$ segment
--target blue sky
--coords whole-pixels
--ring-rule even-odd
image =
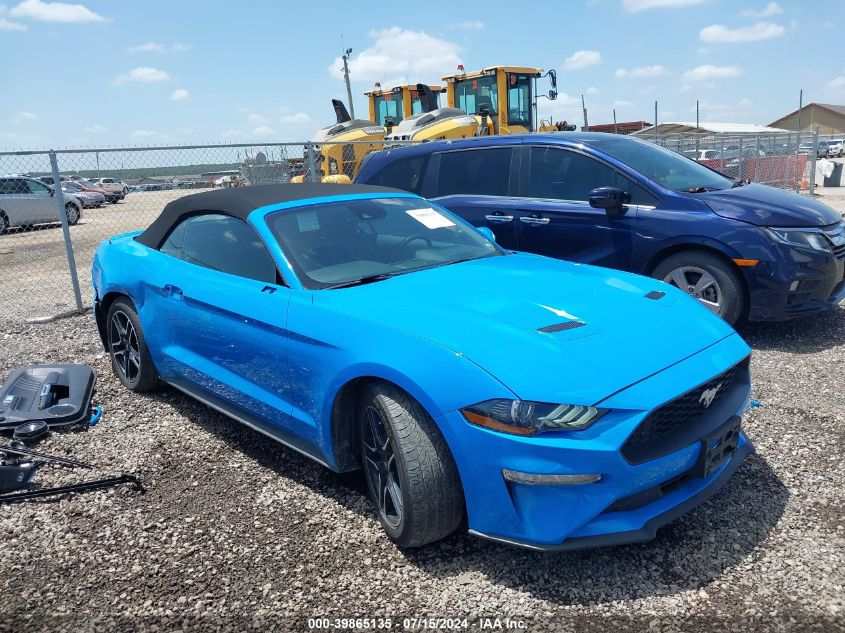
[[[351,66],[356,113],[366,115],[365,91],[378,79],[385,85],[406,80],[435,82],[462,62],[468,70],[501,63],[557,69],[560,98],[555,102],[541,101],[541,114],[581,123],[580,94],[585,94],[590,123],[610,123],[614,106],[619,120],[652,120],[654,99],[658,99],[660,121],[694,121],[696,99],[700,99],[702,120],[766,124],[797,107],[799,89],[803,88],[805,102],[845,103],[845,38],[841,0],[598,0],[447,2],[319,2],[243,1],[127,2],[88,0],[81,4],[26,0],[0,0],[0,53],[3,97],[0,101],[0,148],[144,145],[192,142],[308,140],[316,129],[333,121],[330,98],[346,98],[338,59],[344,45],[353,49]]]

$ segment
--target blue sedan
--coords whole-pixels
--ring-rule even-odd
[[[259,186],[188,195],[170,203],[146,231],[115,236],[99,246],[93,264],[96,323],[118,379],[129,389],[144,393],[164,382],[338,472],[362,469],[378,516],[388,535],[401,547],[421,546],[449,535],[466,520],[471,533],[499,541],[539,549],[568,549],[649,540],[657,528],[716,493],[752,448],[739,425],[750,393],[749,348],[726,322],[673,286],[647,277],[501,249],[488,232],[415,195],[379,187],[315,184]]]

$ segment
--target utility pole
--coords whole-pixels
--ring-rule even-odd
[[[589,129],[587,111],[585,104],[584,96],[582,93],[581,97],[582,101],[582,108],[584,124],[584,131],[588,131]]]
[[[696,131],[699,132],[700,130],[700,106],[698,98],[696,101]]]
[[[348,61],[352,52],[352,48],[347,48],[342,56],[343,62],[343,66],[344,78],[346,86],[349,105],[350,114],[353,120],[355,118],[354,105],[353,101],[349,74]]]
[[[614,134],[618,134],[617,122],[616,111],[614,107],[613,112],[613,113]]]
[[[657,133],[658,119],[658,102],[659,101],[655,100],[654,107],[654,121],[655,133]]]
[[[796,155],[800,152],[801,138],[801,118],[803,106],[803,89],[801,89],[799,93],[799,105],[797,123],[797,132],[796,151]]]

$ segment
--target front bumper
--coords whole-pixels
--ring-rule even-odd
[[[700,385],[743,360],[749,350],[738,335],[732,335],[713,346],[601,402],[612,411],[589,429],[579,432],[547,434],[529,438],[507,435],[469,424],[458,411],[437,418],[455,457],[465,494],[470,532],[490,539],[541,550],[562,550],[643,541],[653,538],[658,528],[715,494],[754,446],[740,433],[736,453],[705,477],[697,475],[702,443],[697,439],[674,451],[651,460],[633,464],[627,461],[620,449],[652,410]],[[577,485],[530,485],[505,480],[502,469],[539,474],[602,474],[599,481]],[[742,414],[748,398],[749,387],[745,387],[724,418]]]
[[[779,262],[760,261],[756,266],[743,268],[750,291],[749,320],[776,321],[791,319],[831,309],[845,298],[845,261],[830,253],[780,246]]]

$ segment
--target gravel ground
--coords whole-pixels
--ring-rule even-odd
[[[529,631],[845,631],[845,537],[843,452],[845,448],[845,305],[833,312],[807,321],[746,327],[742,332],[753,347],[754,396],[763,405],[748,412],[744,427],[757,448],[717,497],[661,530],[656,540],[646,544],[560,554],[539,554],[505,547],[457,534],[442,543],[414,551],[400,551],[383,535],[358,476],[339,477],[171,389],[140,397],[120,387],[103,355],[90,314],[43,324],[15,325],[0,335],[0,377],[21,363],[90,362],[98,374],[97,399],[106,407],[103,421],[86,433],[53,434],[40,448],[96,462],[107,472],[137,472],[145,478],[145,495],[126,487],[49,501],[0,506],[0,631],[75,630],[307,630],[307,617],[391,617],[401,626],[403,616],[467,617],[470,630],[479,630],[483,617],[509,619]],[[77,479],[80,472],[43,468],[36,477],[44,484]]]

